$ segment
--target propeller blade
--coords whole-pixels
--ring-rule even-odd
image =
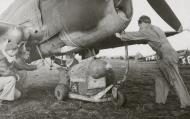
[[[178,34],[180,32],[172,31],[168,31],[170,32],[165,32],[165,35],[168,37]]]
[[[158,14],[163,20],[175,30],[177,31],[181,31],[182,30],[182,26],[179,20],[174,13],[165,0],[147,0],[148,2],[151,6]]]

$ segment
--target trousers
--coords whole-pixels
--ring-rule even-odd
[[[20,97],[21,96],[21,92],[17,89],[15,88],[16,82],[16,78],[12,76],[8,76],[6,77],[0,77],[0,100],[5,100],[12,101]]]
[[[155,81],[156,100],[157,103],[161,103],[165,104],[168,94],[170,90],[170,84],[173,87],[176,92],[178,97],[179,97],[181,105],[181,108],[185,108],[185,107],[190,105],[190,96],[188,91],[181,76],[179,72],[178,65],[177,63],[171,63],[173,64],[166,63],[162,60],[158,62],[159,67],[161,71],[164,76],[164,78],[157,78]]]

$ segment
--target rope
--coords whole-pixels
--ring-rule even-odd
[[[68,41],[70,41],[74,46],[79,47],[80,47],[80,46],[73,42],[70,37],[66,32],[67,31],[62,31],[62,32]]]
[[[51,68],[51,63],[50,65],[48,61],[46,61],[41,52],[41,50],[40,50],[38,45],[36,45],[36,50],[37,48],[38,54],[39,54],[41,59],[42,59],[43,65],[45,65],[45,61]]]
[[[124,83],[127,79],[127,77],[129,70],[130,66],[129,68],[129,64],[128,51],[128,45],[126,45],[125,48],[125,54],[126,66],[127,64],[126,69],[122,80],[117,83],[120,84]],[[124,33],[125,33],[125,31],[121,32]]]
[[[81,48],[85,48],[83,47],[72,41],[72,40],[68,34],[67,31],[68,33],[68,29],[66,25],[65,25],[63,26],[65,30],[64,30],[61,32],[65,34],[64,35],[67,39],[69,41],[75,46]]]
[[[118,85],[119,83],[119,85],[124,83],[127,79],[127,77],[129,70],[130,67],[129,66],[128,51],[128,46],[126,44],[125,49],[125,54],[126,64],[127,64],[126,68],[123,79],[117,82]]]
[[[125,50],[126,54],[125,53],[126,57],[125,55],[126,60],[126,64],[127,64],[124,76],[122,82],[126,81],[127,80],[127,76],[129,71],[129,64],[128,51],[128,46],[125,46]]]

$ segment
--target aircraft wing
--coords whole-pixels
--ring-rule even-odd
[[[33,26],[38,27],[42,27],[41,16],[41,15],[38,5],[39,7],[39,0],[16,0],[7,8],[9,9],[6,9],[0,17],[0,21],[1,21],[16,25]]]
[[[6,33],[9,29],[10,28],[14,26],[13,24],[3,23],[5,22],[0,22],[0,36],[1,36]]]

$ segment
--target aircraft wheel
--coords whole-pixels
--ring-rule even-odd
[[[119,107],[123,106],[124,102],[125,102],[125,98],[123,93],[120,91],[118,89],[116,93],[118,94],[113,94],[114,92],[113,93],[112,91],[113,97],[112,101],[115,106]]]
[[[68,96],[69,90],[67,85],[63,84],[61,84],[57,85],[57,87],[55,88],[55,92],[54,93],[56,98],[60,101],[61,101],[67,98]]]

